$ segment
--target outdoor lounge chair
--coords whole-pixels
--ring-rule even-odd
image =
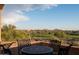
[[[53,53],[54,55],[58,55],[59,50],[61,45],[61,41],[55,40],[50,40],[50,47],[54,48],[53,49]]]
[[[71,43],[68,47],[62,48],[59,49],[59,53],[57,54],[62,55],[68,55],[72,45]]]
[[[15,42],[10,42],[12,43],[1,44],[0,46],[2,49],[2,54],[5,55],[3,54],[7,55],[11,55],[12,54],[10,48],[10,46]]]
[[[28,39],[17,39],[18,49],[18,54],[22,54],[21,51],[22,48],[26,46],[30,46],[31,44],[30,40]]]

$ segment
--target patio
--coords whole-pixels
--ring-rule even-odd
[[[15,43],[13,43],[10,47],[10,48],[12,55],[18,55],[18,45],[16,41]],[[69,55],[79,55],[79,46],[72,46],[70,49],[68,56]],[[32,46],[37,45],[48,46],[49,47],[50,46],[49,42],[44,42],[44,40],[42,45],[41,42],[42,41],[36,41],[32,40],[31,42]],[[69,45],[65,44],[62,44],[61,47],[67,47]],[[58,54],[53,54],[56,55]]]

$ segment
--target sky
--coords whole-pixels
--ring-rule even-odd
[[[70,30],[79,30],[79,4],[13,4],[9,5],[11,4],[6,4],[3,11],[3,17],[2,24],[5,25],[5,24],[7,25],[11,24],[16,26],[17,29],[52,29],[50,30],[55,29]]]

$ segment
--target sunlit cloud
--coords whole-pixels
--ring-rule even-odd
[[[13,13],[10,13],[5,16],[4,17],[2,21],[3,24],[8,24],[6,25],[10,24],[14,24],[13,25],[17,22],[22,21],[28,21],[29,19],[30,18],[21,14],[15,13],[11,12]]]

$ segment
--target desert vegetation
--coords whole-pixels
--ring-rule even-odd
[[[17,39],[25,39],[29,38],[29,34],[32,39],[37,38],[38,39],[39,38],[43,40],[45,39],[54,40],[52,39],[57,39],[61,41],[63,41],[69,44],[72,43],[75,45],[79,45],[79,31],[69,31],[56,29],[54,30],[46,30],[48,29],[40,30],[29,30],[31,31],[25,30],[20,30],[16,29],[16,26],[12,25],[4,25],[1,30],[1,37],[3,41],[15,41]]]

